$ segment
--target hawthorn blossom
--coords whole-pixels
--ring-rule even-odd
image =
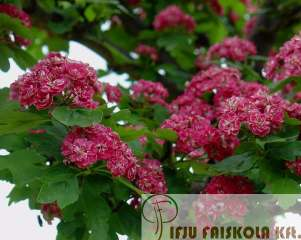
[[[201,54],[199,55],[198,55],[195,61],[195,65],[198,70],[201,71],[206,70],[212,65],[207,57]]]
[[[110,102],[119,103],[121,99],[122,95],[122,94],[118,86],[113,86],[109,84],[106,84],[105,88],[105,92],[108,100]]]
[[[234,95],[239,94],[240,90],[241,75],[238,69],[232,68],[220,68],[216,66],[213,66],[208,69],[200,73],[195,75],[189,83],[185,91],[186,94],[195,96],[196,98],[201,97],[206,93],[213,93],[217,96],[215,101],[216,103],[220,100],[222,100],[226,97],[229,97],[229,92],[231,96]]]
[[[294,172],[297,176],[301,176],[301,159],[298,159],[294,161],[286,161],[285,163],[286,167]]]
[[[208,182],[203,191],[204,193],[209,194],[251,194],[255,191],[253,183],[246,177],[240,176],[232,176],[218,175],[220,176],[215,176]]]
[[[223,103],[221,105],[218,112],[219,120],[219,128],[225,133],[229,135],[237,135],[240,128],[240,124],[245,124],[252,133],[257,136],[262,137],[266,136],[273,130],[278,130],[282,125],[284,121],[284,115],[287,108],[286,101],[279,96],[275,95],[270,95],[266,92],[259,89],[258,92],[253,93],[253,95],[246,94],[246,97],[232,97],[228,99]]]
[[[93,100],[94,95],[101,90],[101,84],[97,80],[96,71],[88,65],[78,61],[71,60],[58,53],[50,53],[30,70],[30,72],[23,74],[18,80],[11,84],[10,96],[12,100],[18,100],[23,107],[35,106],[37,110],[47,109],[56,103],[56,99],[61,100],[73,107],[79,107],[92,109],[97,107],[98,103]]]
[[[140,44],[136,47],[135,52],[142,56],[148,57],[154,62],[158,61],[159,57],[159,54],[156,48],[153,47],[145,44]]]
[[[145,159],[142,163],[137,172],[137,177],[136,184],[138,188],[147,193],[160,194],[167,193],[168,189],[167,190],[167,185],[164,176],[164,174],[161,168],[160,163],[158,160],[150,159]]]
[[[265,72],[265,76],[269,79],[276,81],[282,80],[294,76],[300,76],[301,74],[301,34],[299,33],[290,40],[285,43],[280,49],[276,55],[269,57],[269,58],[266,64],[264,72]]]
[[[107,161],[107,167],[114,176],[123,176],[132,181],[136,178],[137,166],[137,160],[128,146],[122,142],[118,135],[109,128],[100,124],[96,124],[90,127],[83,128],[75,127],[66,137],[61,148],[62,154],[65,158],[65,163],[73,164],[79,168],[86,168],[97,162],[102,160]]]
[[[0,13],[3,13],[11,17],[19,19],[24,26],[28,28],[30,28],[32,24],[31,25],[31,20],[29,15],[21,9],[20,9],[16,6],[12,4],[2,3],[4,4],[0,4]],[[31,44],[31,42],[30,40],[14,34],[14,39],[11,40],[22,46],[27,46]]]
[[[242,61],[246,60],[247,57],[251,55],[256,55],[256,49],[255,45],[251,42],[247,40],[238,38],[239,37],[232,37],[224,39],[222,43],[217,43],[210,47],[207,54],[209,59],[220,58],[227,58],[234,61]]]
[[[171,103],[168,108],[171,113],[179,113],[185,115],[185,114],[190,115],[198,115],[210,120],[213,120],[215,115],[212,106],[211,106],[203,100],[195,97],[191,95],[184,93],[178,97],[173,101]]]
[[[62,217],[62,213],[61,210],[56,202],[52,202],[54,203],[46,203],[41,205],[41,212],[43,216],[43,218],[48,222],[46,223],[51,224],[53,219],[56,218],[60,218]]]
[[[169,96],[168,92],[161,83],[148,81],[144,80],[140,80],[133,84],[132,88],[133,94],[133,98],[135,99],[141,96],[148,101],[153,104],[160,104],[164,106],[166,105],[165,99]]]
[[[157,14],[153,23],[154,28],[158,31],[162,31],[166,29],[173,28],[183,27],[185,29],[189,32],[193,32],[194,31],[196,27],[196,23],[194,19],[189,15],[183,12],[178,6],[174,5],[170,5]]]
[[[207,134],[211,128],[210,121],[204,118],[196,116],[183,114],[173,114],[169,119],[165,120],[161,126],[161,128],[167,128],[172,130],[176,132],[178,137],[175,150],[180,153],[184,153],[188,154],[203,145],[207,143]]]

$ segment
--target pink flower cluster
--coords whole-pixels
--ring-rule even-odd
[[[141,96],[152,104],[160,104],[164,106],[166,105],[165,99],[169,96],[168,92],[161,83],[157,82],[153,82],[144,80],[138,80],[132,87],[133,95],[132,95],[134,99],[136,99]]]
[[[41,208],[41,212],[44,218],[48,223],[49,224],[51,224],[53,219],[56,218],[60,218],[62,217],[62,213],[60,208],[59,207],[56,202],[51,203],[43,204],[42,204]]]
[[[267,87],[258,83],[242,81],[238,70],[231,68],[221,68],[213,66],[208,69],[194,76],[182,95],[175,99],[167,108],[173,115],[160,126],[163,128],[168,128],[173,130],[177,133],[178,137],[175,148],[176,152],[187,154],[190,158],[199,157],[206,157],[205,153],[209,159],[216,160],[221,160],[228,156],[232,155],[234,151],[239,144],[238,134],[243,123],[256,136],[263,137],[280,128],[284,120],[284,115],[286,111],[291,116],[299,112],[294,109],[298,108],[301,118],[301,107],[295,105],[288,105],[286,101],[277,95],[270,95]],[[216,128],[214,122],[218,123]]]
[[[65,104],[69,104],[70,106],[88,108],[92,109],[97,107],[98,103],[92,99],[96,93],[101,91],[101,84],[97,80],[96,71],[84,63],[68,59],[57,53],[50,53],[27,73],[22,76],[11,85],[11,90],[10,95],[11,99],[19,101],[21,105],[25,107],[34,106],[39,110],[48,108],[52,106],[55,100],[61,101]]]
[[[255,191],[253,183],[247,178],[242,176],[232,176],[218,175],[220,176],[215,176],[208,182],[203,191],[204,193],[209,194],[251,194]]]
[[[206,56],[206,55],[199,54],[201,55],[197,56],[196,61],[195,59],[195,64],[196,68],[200,71],[206,70],[207,69],[212,65],[209,60]]]
[[[189,15],[183,12],[178,6],[174,5],[171,5],[161,11],[155,18],[153,24],[154,28],[158,31],[160,31],[171,28],[175,28],[182,27],[188,31],[188,32],[192,32],[194,31],[196,27],[196,23],[194,19]]]
[[[109,84],[106,84],[105,88],[105,92],[108,100],[110,102],[119,103],[121,99],[122,95],[122,94],[118,86],[113,86]]]
[[[269,79],[276,81],[282,80],[294,76],[300,76],[301,74],[301,34],[298,34],[284,44],[276,55],[270,57],[265,67],[265,76]]]
[[[240,90],[241,76],[239,70],[232,68],[220,68],[216,66],[213,66],[208,69],[194,76],[188,85],[185,91],[188,95],[192,95],[196,98],[202,97],[206,93],[214,93],[213,101],[215,105],[219,105],[219,103],[225,99],[235,95],[239,94]]]
[[[150,159],[144,159],[144,160],[141,165],[138,169],[136,184],[143,192],[161,194],[167,193],[167,189],[166,182],[164,176],[163,170],[161,169],[161,165],[159,161],[158,160]]]
[[[294,161],[286,161],[285,163],[286,167],[294,172],[297,176],[301,176],[301,159],[298,159]]]
[[[191,158],[200,157],[206,153],[210,159],[221,160],[228,156],[233,154],[234,149],[238,146],[239,142],[238,138],[234,136],[229,136],[225,135],[218,129],[212,126],[209,120],[198,115],[189,115],[185,113],[175,113],[161,125],[162,128],[166,128],[171,129],[177,133],[178,138],[176,144],[175,150],[180,153],[189,154]]]
[[[244,216],[249,212],[248,205],[240,196],[227,195],[215,194],[211,195],[205,194],[200,194],[197,200],[192,204],[195,208],[196,219],[198,223],[198,225],[204,228],[208,226],[213,226],[222,219],[226,218],[228,219],[232,219],[237,221],[241,221]]]
[[[83,128],[75,127],[65,138],[61,148],[62,154],[65,158],[65,163],[73,164],[79,168],[86,168],[99,161],[106,161],[106,165],[114,177],[115,176],[125,176],[129,181],[134,181],[141,190],[150,193],[166,193],[167,191],[166,183],[164,177],[163,171],[161,169],[160,162],[156,160],[151,160],[147,159],[140,163],[138,161],[127,144],[121,141],[118,135],[109,128],[99,124],[97,124],[90,127]]]
[[[11,17],[19,19],[25,27],[30,28],[31,26],[31,21],[30,17],[27,13],[20,9],[16,6],[12,4],[0,4],[0,13],[2,13],[6,14]],[[31,41],[22,37],[15,35],[14,36],[14,42],[22,46],[27,46],[31,44]]]
[[[199,98],[194,97],[192,94],[184,93],[178,97],[169,104],[168,108],[171,113],[179,113],[182,115],[194,115],[201,116],[207,119],[212,120],[214,119],[215,115],[213,109],[214,108],[205,101]]]
[[[111,129],[100,124],[97,124],[90,127],[82,128],[75,127],[66,137],[61,148],[63,156],[66,158],[65,162],[73,164],[80,168],[86,168],[100,160],[104,160],[107,161],[107,168],[111,171],[114,176],[124,176],[131,180],[135,179],[137,169],[136,165],[137,161],[130,148],[126,144],[122,142],[118,135],[111,130]]]
[[[209,48],[208,53],[208,57],[209,59],[220,58],[227,58],[234,61],[244,61],[250,55],[256,55],[256,49],[255,45],[251,42],[247,40],[238,38],[239,37],[229,37],[231,38],[227,38],[221,43],[219,43],[215,44]]]
[[[154,62],[158,61],[159,57],[159,55],[157,49],[151,46],[144,44],[140,44],[136,47],[135,52],[142,56],[148,57]]]
[[[271,131],[276,130],[280,128],[284,120],[284,116],[287,106],[287,102],[279,96],[275,95],[271,96],[265,91],[259,91],[249,97],[232,97],[226,100],[222,105],[220,109],[219,125],[218,126],[221,131],[228,135],[236,136],[239,132],[241,124],[245,124],[254,135],[261,137],[267,136]]]

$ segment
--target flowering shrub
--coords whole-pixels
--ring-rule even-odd
[[[39,209],[44,220],[49,224],[55,217],[60,220],[58,227],[58,239],[118,239],[117,234],[128,235],[130,239],[140,239],[141,195],[145,193],[158,194],[199,193],[206,197],[210,194],[229,194],[300,193],[301,157],[300,127],[301,123],[301,105],[300,34],[296,30],[298,26],[292,25],[283,30],[282,25],[290,21],[283,21],[277,25],[276,17],[272,14],[273,24],[268,24],[266,31],[275,26],[280,27],[263,34],[264,26],[271,13],[280,15],[281,20],[289,14],[298,17],[290,1],[283,5],[278,0],[275,11],[266,11],[265,3],[255,4],[251,1],[176,1],[138,1],[76,1],[71,4],[67,1],[54,3],[32,0],[23,5],[0,4],[0,70],[8,71],[12,58],[25,72],[8,87],[0,90],[0,148],[8,151],[7,155],[0,156],[0,178],[16,185],[9,195],[10,203],[28,199],[30,208]],[[95,69],[87,64],[67,57],[70,40],[79,42],[104,58],[107,62],[106,69]],[[239,200],[227,203],[227,214],[238,220],[247,210]],[[113,85],[102,77],[110,76],[109,80],[121,73],[125,80]],[[209,202],[205,209],[211,212],[213,203]],[[270,39],[263,41],[262,38],[272,35]],[[27,39],[32,41],[32,45],[27,45]],[[274,54],[267,56],[272,49]]]

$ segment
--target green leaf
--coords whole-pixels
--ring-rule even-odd
[[[140,236],[140,228],[141,224],[140,217],[139,213],[132,207],[124,203],[117,211],[113,213],[110,219],[110,231],[116,233],[116,232],[122,235],[126,235],[132,240],[137,240],[141,239]]]
[[[74,126],[87,127],[97,123],[100,123],[102,119],[103,113],[98,109],[94,110],[84,109],[72,109],[68,107],[64,106],[60,106],[62,107],[57,107],[53,110],[52,115],[56,120],[62,123],[67,126]]]
[[[268,184],[264,190],[263,191],[267,193],[278,194],[296,194],[301,193],[301,190],[300,183],[299,183],[292,179],[286,178],[279,178],[281,179],[276,179]]]
[[[157,129],[154,133],[155,136],[161,139],[166,140],[173,142],[175,142],[177,140],[177,136],[176,132],[172,131],[174,130],[164,128],[161,128]]]
[[[0,136],[0,149],[5,149],[11,152],[14,151],[26,148],[26,145],[24,140],[24,136],[23,134],[19,135],[13,134],[7,134],[9,135],[4,135]]]
[[[0,13],[0,31],[10,31],[14,32],[17,35],[23,37],[27,39],[34,39],[35,36],[32,34],[31,29],[23,25],[21,21],[17,18],[11,17],[6,14],[2,13]]]
[[[25,70],[26,69],[33,66],[37,61],[30,53],[20,48],[15,47],[11,48],[11,49],[13,53],[13,57],[15,61],[21,69]]]
[[[51,38],[47,40],[47,44],[49,49],[49,51],[63,51],[68,52],[69,50],[69,41],[59,37],[51,37]]]
[[[109,221],[111,214],[111,210],[109,206],[103,197],[99,193],[99,192],[94,189],[87,181],[83,188],[83,191],[81,195],[81,200],[83,207],[85,219],[87,227],[87,232],[88,240],[100,240],[98,239],[106,240],[110,240],[109,235]]]
[[[286,114],[285,118],[285,122],[286,124],[295,126],[296,125],[301,125],[301,121],[295,118],[288,117]]]
[[[253,156],[249,153],[244,153],[244,154],[232,156],[224,159],[224,160],[213,165],[212,168],[213,168],[218,171],[224,173],[240,173],[245,172],[251,169],[254,164],[254,156]]]
[[[16,203],[20,201],[25,200],[30,197],[31,193],[31,189],[29,187],[23,186],[15,186],[11,191],[8,196],[9,200],[9,205],[13,204],[11,203]]]
[[[182,169],[186,169],[188,172],[190,169],[191,168],[194,174],[208,176],[213,176],[218,174],[218,173],[212,166],[212,164],[208,164],[200,162],[194,161],[186,161],[182,162],[178,162],[176,165],[176,167]]]
[[[37,179],[41,177],[41,174],[44,169],[45,163],[45,158],[40,155],[34,151],[25,149],[26,150],[21,150],[14,152],[9,155],[0,157],[0,170],[7,169],[11,171],[15,184],[23,184],[28,183]]]
[[[137,129],[139,130],[129,128],[121,127],[115,127],[114,130],[115,131],[119,134],[120,138],[124,141],[132,141],[139,138],[139,137],[144,136],[148,133],[148,130],[146,129]]]
[[[3,109],[0,105],[0,116],[1,114],[0,123],[0,135],[12,133],[17,133],[24,132],[37,127],[43,123],[48,122],[50,119],[46,116],[42,114],[27,112],[23,112],[17,109]]]
[[[158,104],[153,105],[152,107],[154,110],[154,118],[158,124],[160,124],[169,117],[169,113],[167,109],[164,107]]]
[[[3,112],[7,110],[18,109],[19,107],[17,103],[9,99],[9,95],[10,89],[8,88],[3,88],[1,89],[0,90],[0,111],[4,111]]]
[[[292,161],[296,159],[296,157],[301,156],[301,141],[297,141],[293,142],[281,142],[271,143],[267,145],[267,149],[269,156],[270,156],[274,159],[279,159]]]
[[[61,140],[54,136],[49,134],[46,132],[47,133],[39,134],[31,134],[26,137],[26,141],[30,143],[31,147],[38,151],[39,153],[48,157],[54,157],[57,161],[58,159],[62,160],[61,150]]]
[[[91,22],[95,19],[97,15],[95,11],[94,10],[93,5],[88,6],[85,10],[84,13],[84,14],[86,18],[89,22]]]
[[[0,44],[0,56],[1,54],[0,61],[0,70],[5,71],[3,72],[7,72],[10,68],[10,64],[9,59],[12,55],[11,50],[6,46],[2,44]]]
[[[43,9],[43,11],[48,12],[46,13],[51,13],[55,8],[55,0],[37,0],[37,5],[38,3],[39,7]]]
[[[275,83],[274,82],[270,84],[271,93],[272,92],[276,92],[282,90],[284,86],[294,81],[299,82],[301,81],[301,77],[291,77],[284,80],[280,81],[279,81]]]
[[[76,177],[71,177],[73,178],[68,178],[63,181],[44,183],[38,195],[37,200],[38,202],[43,203],[49,203],[57,201],[57,202],[61,209],[77,201],[79,196],[79,189],[78,182]]]
[[[57,229],[58,233],[57,234],[56,240],[80,240],[84,239],[84,222],[79,218],[76,219],[76,220],[68,222],[62,221],[58,224]]]
[[[132,112],[128,109],[123,109],[117,112],[112,114],[110,119],[109,120],[114,122],[123,121],[134,124],[137,124],[141,123],[138,118],[138,117],[131,113]]]

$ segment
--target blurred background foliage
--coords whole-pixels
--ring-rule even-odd
[[[108,62],[108,69],[100,69],[99,75],[103,76],[112,72],[129,74],[129,80],[136,80],[142,78],[149,80],[162,82],[174,96],[182,90],[186,82],[196,70],[195,61],[198,55],[204,53],[209,46],[222,40],[227,36],[237,36],[246,37],[255,42],[259,56],[267,56],[271,50],[277,50],[285,40],[290,38],[301,29],[301,2],[297,0],[270,0],[262,1],[218,0],[221,10],[214,5],[214,1],[198,1],[194,0],[172,1],[195,19],[197,23],[196,31],[189,33],[182,31],[169,30],[158,32],[153,29],[152,23],[156,14],[162,9],[171,4],[171,1],[164,0],[138,1],[116,0],[76,0],[72,1],[54,0],[8,0],[0,2],[17,4],[32,17],[32,28],[26,28],[19,21],[4,14],[0,14],[0,36],[11,31],[19,35],[30,39],[33,43],[25,49],[6,42],[4,37],[0,37],[0,70],[9,71],[9,58],[13,58],[22,69],[30,67],[48,51],[59,51],[68,52],[70,40],[83,44],[103,57]],[[138,58],[134,51],[140,42],[153,46],[159,50],[159,59],[156,63],[148,58]],[[259,75],[249,69],[244,68],[245,64],[241,64],[240,68],[247,79],[260,80],[260,67],[257,67]],[[244,30],[247,23],[254,15],[257,19],[256,25],[247,36]],[[257,61],[257,65],[261,65],[260,57],[253,57],[253,61]]]

